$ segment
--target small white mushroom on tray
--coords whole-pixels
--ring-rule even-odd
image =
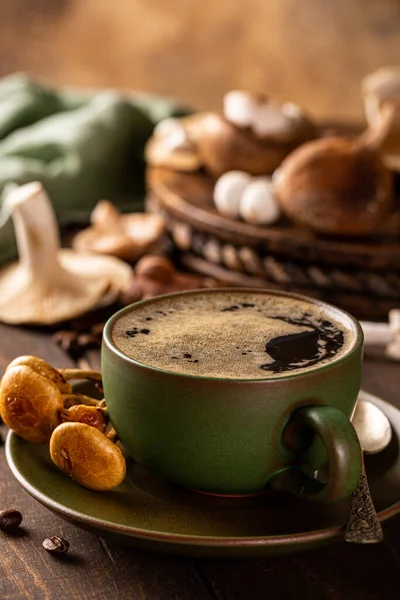
[[[214,203],[219,213],[229,218],[236,219],[242,218],[245,221],[257,225],[267,225],[275,223],[280,218],[280,208],[273,194],[271,178],[266,176],[252,177],[247,173],[239,171],[230,171],[221,176],[217,181],[214,188]]]

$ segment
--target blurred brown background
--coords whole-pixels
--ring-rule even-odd
[[[236,87],[269,92],[281,99],[297,101],[316,116],[358,118],[362,115],[359,86],[362,77],[379,66],[400,63],[400,0],[4,0],[0,5],[0,75],[24,70],[48,82],[88,87],[116,87],[151,91],[172,96],[200,108],[218,108],[225,91]]]

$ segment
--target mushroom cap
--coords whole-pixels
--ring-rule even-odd
[[[45,361],[37,357],[29,355],[23,355],[16,358],[8,365],[6,371],[16,366],[25,365],[31,368],[44,377],[48,379],[57,386],[61,393],[66,394],[72,392],[72,386],[57,369],[54,368]]]
[[[84,487],[94,490],[103,491],[111,490],[122,482],[126,473],[126,462],[120,449],[99,430],[86,424],[69,422],[59,425],[54,431],[50,440],[50,456],[55,464],[75,481]]]
[[[386,218],[391,208],[393,195],[392,178],[376,151],[361,146],[356,140],[344,138],[328,138],[306,143],[288,156],[273,176],[274,193],[284,213],[295,222],[322,233],[342,235],[361,235],[371,231]]]
[[[136,213],[121,215],[116,211],[112,204],[107,201],[102,201],[95,208],[92,214],[92,226],[76,234],[73,240],[73,248],[79,252],[92,252],[114,256],[129,262],[133,262],[150,249],[161,238],[165,231],[165,223],[161,215],[146,213]]]
[[[63,402],[61,394],[57,386],[52,382],[27,365],[18,365],[8,369],[1,380],[0,389],[0,414],[3,420],[17,435],[30,442],[39,443],[48,442],[53,431],[59,423],[59,414],[63,407]]]
[[[201,168],[200,160],[193,142],[189,138],[185,126],[189,117],[179,119],[177,118],[168,118],[158,123],[153,132],[152,136],[148,141],[145,148],[145,158],[147,163],[153,166],[161,166],[181,171],[195,171]]]
[[[6,323],[13,324],[21,323],[50,325],[77,317],[103,304],[112,302],[122,290],[129,285],[132,275],[132,270],[127,264],[114,257],[78,253],[72,250],[63,249],[59,251],[58,257],[61,265],[64,269],[64,278],[61,270],[57,286],[48,285],[44,287],[42,281],[30,278],[23,264],[15,263],[6,266],[0,270],[0,320]]]
[[[74,405],[69,408],[61,410],[61,422],[77,422],[84,423],[99,430],[104,433],[107,426],[107,420],[105,411],[98,407],[82,405]]]

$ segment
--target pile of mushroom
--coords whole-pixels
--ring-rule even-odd
[[[211,177],[216,178],[229,171],[238,170],[254,175],[266,175],[272,173],[288,153],[300,144],[316,136],[316,127],[297,105],[275,103],[267,96],[244,91],[233,91],[225,95],[223,114],[215,113],[199,113],[179,119],[168,119],[159,123],[146,147],[145,155],[148,165],[164,167],[180,171],[193,172],[203,168]]]
[[[381,68],[362,80],[362,91],[368,128],[359,136],[321,137],[317,127],[296,104],[276,102],[266,95],[242,91],[231,91],[224,96],[222,113],[200,113],[180,119],[169,119],[159,123],[146,147],[146,158],[150,167],[159,166],[179,172],[192,172],[202,170],[214,181],[214,204],[219,213],[229,219],[238,219],[260,226],[267,226],[277,222],[281,215],[294,224],[324,235],[349,236],[368,235],[387,222],[395,209],[394,199],[393,171],[400,171],[400,67]]]
[[[32,324],[49,325],[68,320],[115,300],[121,292],[129,286],[132,276],[132,268],[118,258],[102,256],[61,248],[57,223],[53,211],[51,203],[41,184],[35,182],[15,188],[8,194],[2,209],[6,214],[11,214],[14,224],[19,257],[19,261],[6,266],[0,270],[0,321],[12,324]]]
[[[69,380],[74,379],[86,379],[101,382],[101,374],[94,371],[77,369],[55,369],[43,360],[33,356],[20,356],[9,364],[0,384],[0,415],[5,424],[19,436],[31,443],[50,443],[50,456],[55,464],[75,481],[87,489],[106,491],[120,485],[126,475],[126,463],[122,452],[116,444],[117,438],[115,431],[110,426],[104,400],[99,401],[87,396],[74,392]]]
[[[79,252],[91,252],[115,256],[128,262],[134,262],[144,254],[155,249],[165,231],[165,223],[161,216],[156,214],[144,213],[121,214],[111,202],[104,200],[97,204],[91,215],[91,226],[76,234],[72,243],[74,249]]]

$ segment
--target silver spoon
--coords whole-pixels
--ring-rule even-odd
[[[383,532],[371,497],[363,459],[362,462],[362,473],[356,489],[352,495],[350,514],[345,533],[345,541],[358,544],[377,543],[383,541]],[[366,399],[359,398],[352,422],[358,436],[363,453],[374,454],[383,450],[390,442],[392,435],[391,425],[385,414],[374,404]]]

